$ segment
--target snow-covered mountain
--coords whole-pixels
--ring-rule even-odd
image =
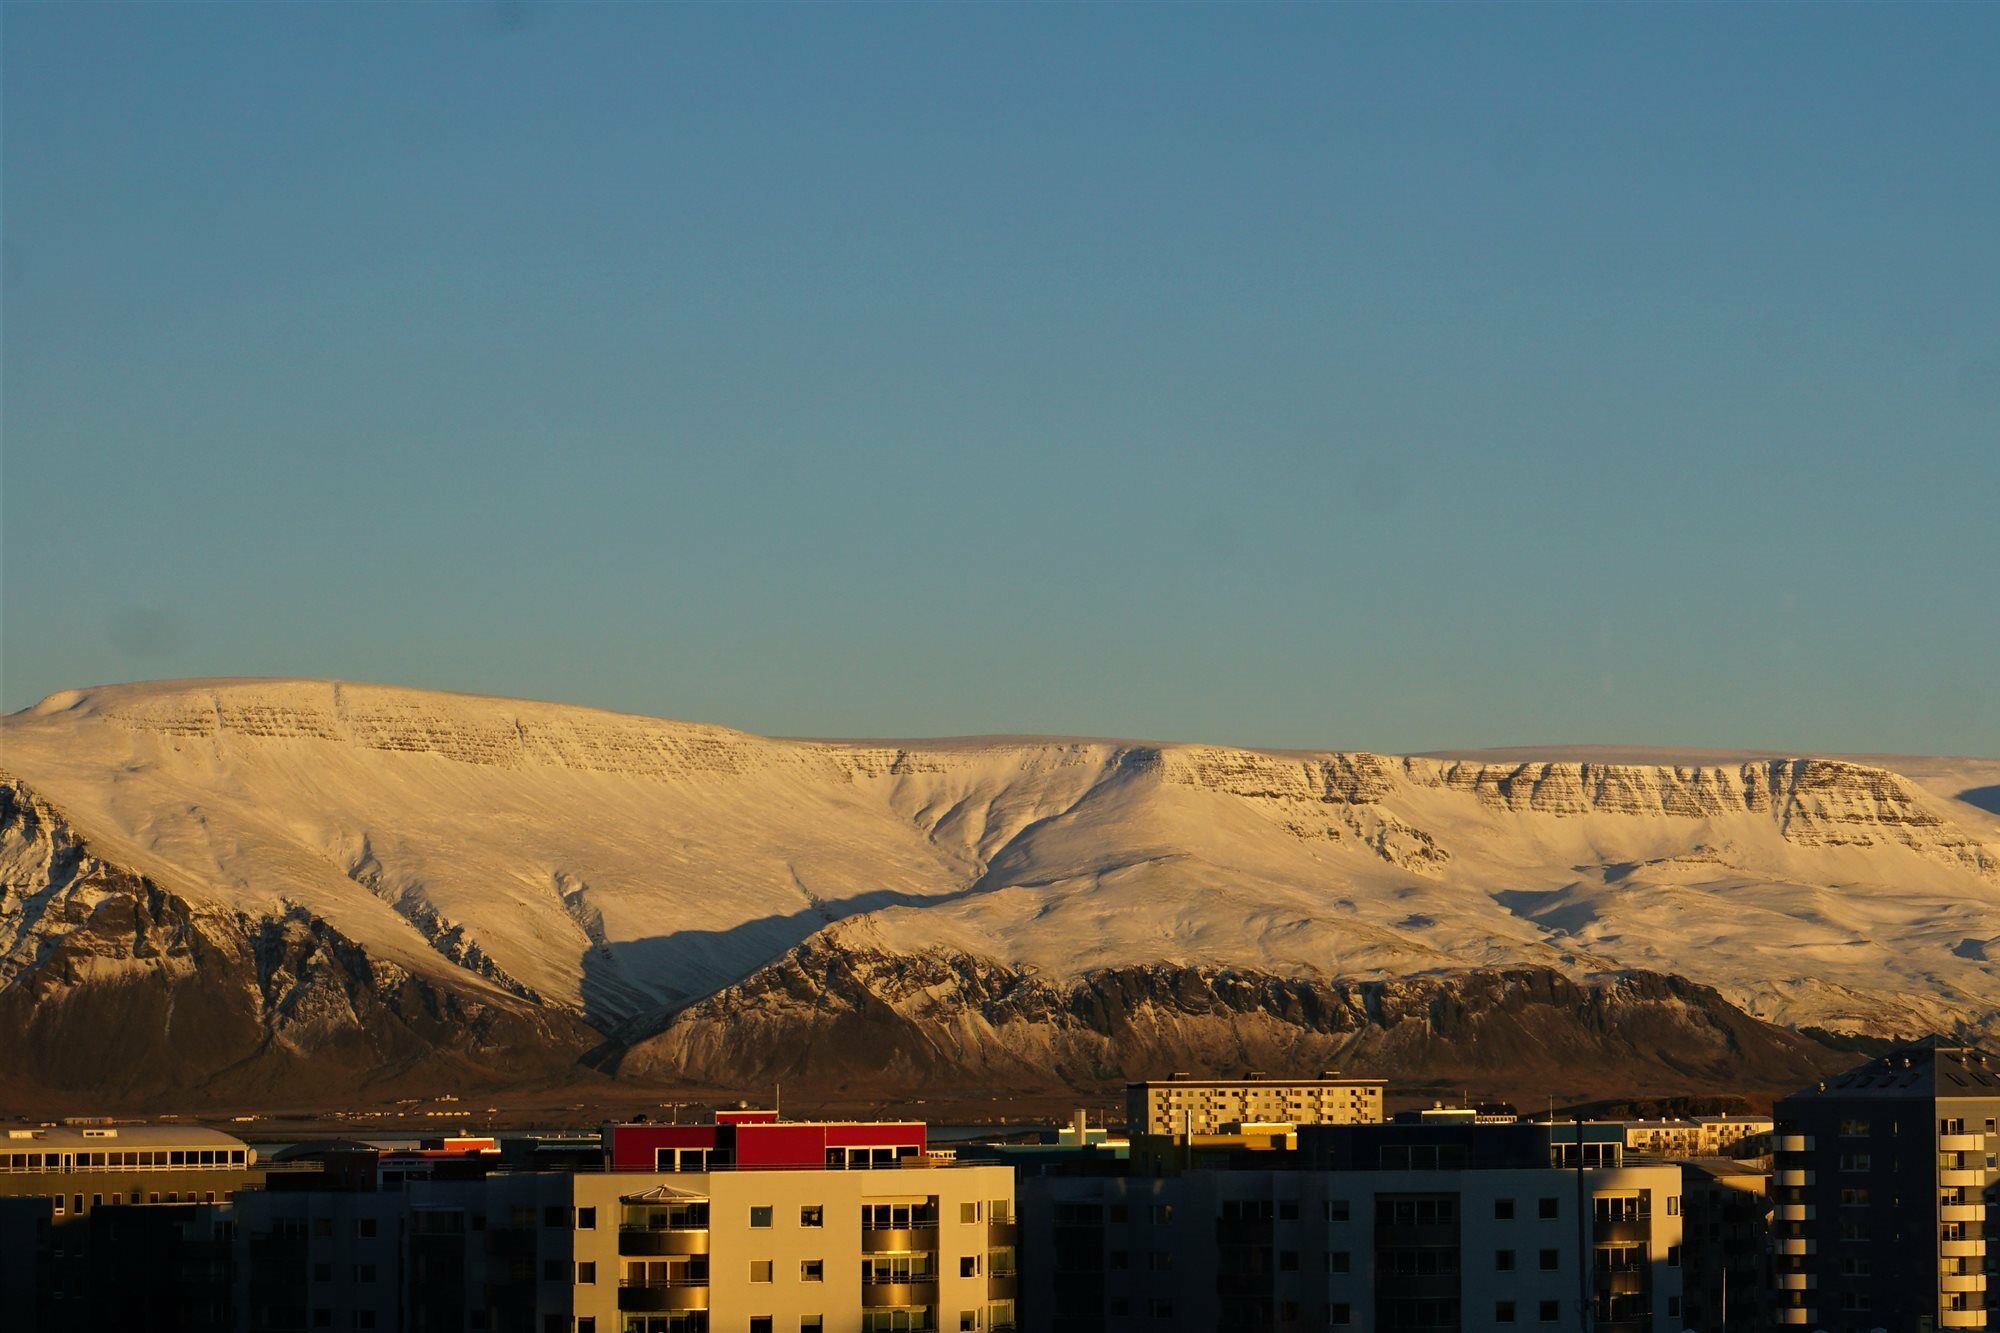
[[[375,1082],[557,1075],[581,1054],[633,1077],[691,1076],[726,1085],[790,1071],[916,1087],[942,1078],[1083,1083],[1147,1069],[1364,1062],[1417,1077],[1595,1061],[1631,1065],[1640,1083],[1720,1082],[1748,1062],[1772,1079],[1807,1071],[1825,1051],[1784,1028],[1873,1036],[2000,1027],[2000,761],[1569,753],[1403,757],[1047,738],[874,742],[797,741],[558,705],[322,681],[223,680],[149,683],[60,693],[0,723],[0,1050],[23,1051],[22,1082],[82,1090],[261,1088],[307,1069]]]

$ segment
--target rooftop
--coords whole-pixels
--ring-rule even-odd
[[[242,1149],[248,1146],[243,1140],[221,1131],[202,1127],[162,1126],[121,1124],[103,1126],[9,1127],[0,1143],[0,1150],[35,1147],[60,1150],[88,1150],[122,1148],[171,1148],[178,1147]]]
[[[1908,1098],[1929,1100],[1940,1097],[2000,1097],[2000,1060],[1976,1048],[1926,1043],[1898,1048],[1793,1095],[1795,1100],[1825,1097]]]

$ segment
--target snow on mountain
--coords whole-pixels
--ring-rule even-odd
[[[118,927],[79,969],[80,932],[102,905],[75,877],[77,857],[182,906],[193,928],[249,939],[287,921],[505,1023],[575,1021],[622,1041],[644,1037],[686,1006],[814,950],[878,959],[956,959],[1061,989],[1133,967],[1220,970],[1339,986],[1529,968],[1578,983],[1636,973],[1684,977],[1761,1019],[1873,1035],[2000,1024],[2000,814],[2000,761],[1913,759],[1894,769],[1863,760],[1727,755],[1482,754],[1408,757],[1038,738],[879,743],[790,740],[559,705],[323,681],[216,679],[69,690],[0,722],[0,767],[11,794],[0,822],[0,1021],[39,1024],[92,985],[159,972]],[[637,1049],[635,1064],[668,1073],[687,1046],[669,1034]],[[286,1017],[267,1005],[253,1021],[267,1045]]]

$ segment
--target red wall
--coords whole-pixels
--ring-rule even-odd
[[[926,1126],[920,1122],[840,1123],[777,1123],[761,1120],[698,1126],[667,1126],[644,1124],[615,1125],[608,1128],[610,1165],[615,1170],[654,1170],[660,1148],[707,1148],[723,1152],[736,1167],[746,1169],[823,1169],[828,1147],[898,1147],[921,1153],[927,1142]]]

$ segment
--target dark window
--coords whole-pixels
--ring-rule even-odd
[[[1506,1300],[1496,1302],[1494,1315],[1496,1323],[1505,1324],[1511,1324],[1515,1322],[1516,1314],[1515,1302]]]
[[[1559,1217],[1559,1201],[1556,1197],[1544,1196],[1538,1200],[1538,1216],[1542,1219],[1553,1219]]]
[[[1559,1250],[1551,1248],[1544,1248],[1539,1251],[1539,1266],[1542,1271],[1556,1271],[1559,1267]]]
[[[1494,1201],[1494,1216],[1496,1220],[1512,1220],[1515,1215],[1515,1201],[1511,1198],[1499,1198]]]
[[[1541,1322],[1552,1323],[1560,1320],[1560,1302],[1553,1300],[1543,1300],[1539,1302],[1538,1317]]]
[[[1495,1252],[1494,1266],[1497,1271],[1514,1271],[1516,1266],[1515,1259],[1515,1251],[1508,1249],[1502,1249]]]
[[[576,1210],[576,1228],[582,1230],[594,1230],[596,1226],[596,1209],[592,1207],[581,1207]]]
[[[547,1228],[561,1228],[567,1225],[566,1210],[559,1206],[550,1205],[544,1207],[543,1216],[543,1226]]]

